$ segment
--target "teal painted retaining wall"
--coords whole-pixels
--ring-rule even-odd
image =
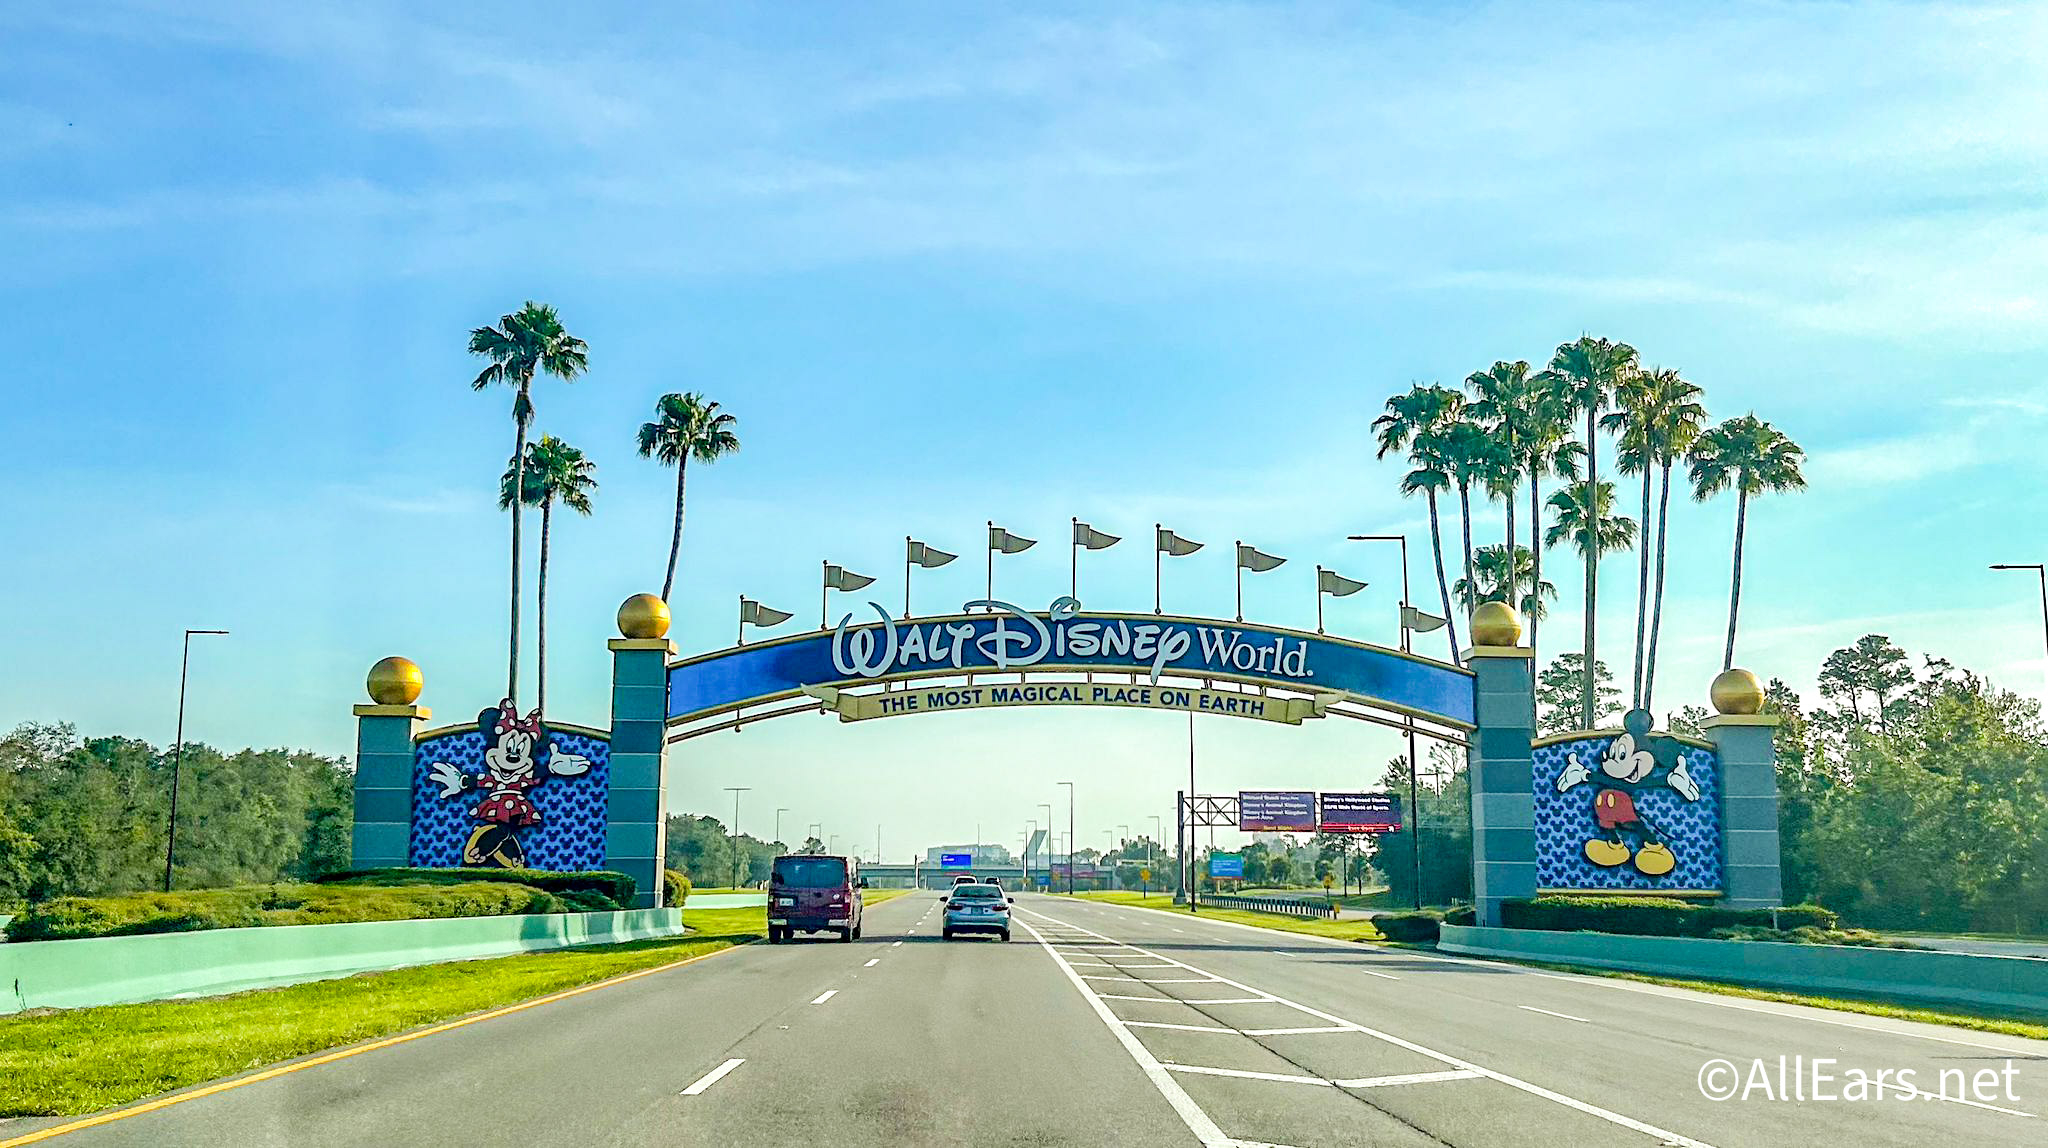
[[[1976,1006],[2048,1014],[2048,960],[1911,950],[1470,927],[1442,925],[1438,949],[1450,953],[1531,960],[1726,982],[1812,993],[1843,992],[1949,1005]]]
[[[90,939],[11,943],[0,947],[0,1015],[35,1008],[71,1008],[219,994],[344,976],[376,970],[677,935],[683,932],[680,909],[647,909],[624,911],[242,928]]]

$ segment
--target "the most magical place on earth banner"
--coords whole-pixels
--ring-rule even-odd
[[[833,629],[705,655],[673,665],[669,670],[668,713],[672,723],[832,687],[874,682],[1010,671],[1115,671],[1139,674],[1154,688],[1163,675],[1253,683],[1317,694],[1345,695],[1464,727],[1474,722],[1473,686],[1465,671],[1388,649],[1291,630],[1170,616],[1083,613],[1072,598],[1063,598],[1039,613],[998,601],[972,600],[961,615],[898,620],[871,602],[877,621],[855,626],[849,614]],[[1049,699],[1057,704],[1106,704],[1225,713],[1216,691],[1157,689],[1142,698],[1113,690]],[[1046,704],[1048,700],[1020,692],[1014,697],[990,693],[975,697],[941,698],[920,710]],[[1270,713],[1232,715],[1291,721],[1306,717],[1277,704]],[[849,719],[889,715],[866,704],[841,709]]]

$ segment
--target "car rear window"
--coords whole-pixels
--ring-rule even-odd
[[[842,858],[778,858],[774,864],[774,872],[785,886],[797,888],[827,888],[843,886],[847,878],[846,863]]]
[[[956,886],[952,891],[952,897],[957,898],[974,898],[978,899],[993,898],[998,898],[1002,896],[1002,891],[994,886],[982,884]]]

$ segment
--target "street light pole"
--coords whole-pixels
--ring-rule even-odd
[[[736,888],[740,887],[739,877],[740,855],[739,831],[740,795],[752,787],[725,787],[726,791],[734,793],[734,817],[732,829],[733,875],[732,887]]]
[[[172,884],[180,777],[182,772],[183,728],[189,660],[190,638],[195,635],[226,635],[229,631],[205,629],[185,629],[183,633],[183,645],[173,771],[171,782],[167,835],[167,845],[163,879],[163,891],[171,892]]]
[[[1069,871],[1068,892],[1071,896],[1075,891],[1075,854],[1074,817],[1074,803],[1075,787],[1072,781],[1060,781],[1059,785],[1066,786],[1069,790],[1069,831],[1068,835]]]
[[[1404,718],[1404,726],[1407,737],[1407,759],[1410,791],[1409,814],[1412,822],[1410,830],[1414,907],[1419,910],[1422,906],[1422,869],[1420,857],[1420,816],[1417,773],[1417,732],[1412,718]],[[1410,632],[1407,623],[1407,612],[1413,609],[1410,594],[1408,559],[1405,535],[1356,535],[1348,538],[1355,541],[1399,542],[1401,559],[1403,617],[1400,628],[1400,649],[1405,653],[1412,653]],[[1512,572],[1514,556],[1509,554],[1509,565]]]
[[[1155,823],[1155,833],[1147,841],[1147,870],[1155,869],[1154,852],[1158,837],[1163,833],[1162,818],[1158,815],[1148,815]],[[1149,878],[1143,882],[1145,896],[1149,894]]]
[[[1990,570],[2032,570],[2040,577],[2044,635],[2044,643],[2048,643],[2048,564],[2035,563],[2031,564],[1992,564]]]
[[[791,811],[786,807],[778,807],[775,812],[775,822],[774,839],[778,844],[782,843],[780,828],[780,821],[782,814]]]
[[[1053,830],[1052,811],[1052,803],[1039,803],[1039,807],[1045,811],[1045,824],[1047,832],[1046,884],[1049,893],[1054,891],[1052,883],[1054,872],[1053,862],[1054,854],[1053,843],[1055,835]]]

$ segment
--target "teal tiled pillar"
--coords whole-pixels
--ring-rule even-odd
[[[1702,722],[1705,734],[1715,747],[1721,778],[1721,837],[1724,905],[1730,908],[1773,908],[1781,905],[1783,897],[1774,733],[1780,718],[1760,713],[1764,690],[1755,675],[1744,669],[1725,670],[1713,683],[1712,700],[1719,714]]]
[[[628,599],[618,614],[622,636],[607,643],[613,655],[612,721],[610,735],[610,785],[607,802],[607,868],[631,875],[636,883],[635,908],[662,907],[665,834],[663,774],[667,709],[667,663],[676,648],[665,636],[671,619],[666,605],[653,595],[641,594]]]
[[[354,820],[351,844],[351,868],[404,867],[409,861],[415,733],[431,716],[431,710],[414,704],[424,683],[418,666],[406,659],[394,657],[381,660],[370,671],[368,685],[373,704],[354,706],[358,730],[354,792]]]
[[[1472,828],[1474,905],[1478,925],[1500,926],[1502,901],[1536,895],[1532,741],[1535,727],[1532,650],[1520,645],[1523,623],[1505,603],[1482,603],[1470,621],[1474,646],[1464,656],[1474,678],[1476,723],[1468,761]]]

